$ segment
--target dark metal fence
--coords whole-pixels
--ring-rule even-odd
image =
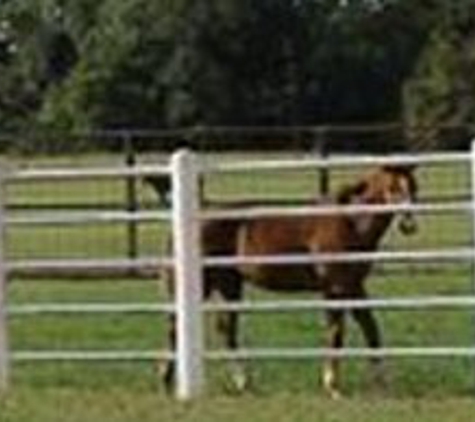
[[[156,154],[164,157],[177,148],[185,146],[202,152],[221,153],[256,154],[292,153],[297,152],[325,157],[337,153],[388,153],[404,151],[412,148],[408,142],[414,140],[400,124],[391,123],[367,126],[362,125],[295,127],[200,127],[169,130],[128,130],[100,131],[89,134],[0,134],[0,139],[3,153],[14,158],[10,162],[14,165],[42,166],[57,165],[58,156],[86,157],[82,162],[89,166],[91,157],[101,153],[113,157],[115,164],[132,167],[143,162],[144,157],[154,160]],[[144,195],[144,186],[135,178],[126,178],[116,182],[114,195],[97,193],[68,203],[67,194],[65,200],[57,201],[55,194],[47,195],[39,200],[40,195],[9,194],[8,209],[13,212],[23,212],[53,209],[79,210],[100,208],[133,211],[157,207],[157,196],[150,193],[150,186],[146,187],[149,195]],[[134,221],[123,223],[125,243],[120,251],[128,258],[138,258],[143,252],[140,247],[142,232],[141,227]],[[340,174],[329,174],[328,169],[319,169],[314,172],[314,181],[319,195],[326,196],[331,189],[332,180],[345,178]],[[464,130],[465,136],[461,136],[454,145],[458,148],[469,143],[468,135],[473,128],[466,126]],[[460,128],[445,126],[437,130],[442,133],[462,133]],[[206,180],[203,192],[205,199],[208,193]],[[67,160],[60,165],[68,166]]]

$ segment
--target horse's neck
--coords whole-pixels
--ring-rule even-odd
[[[392,214],[381,214],[379,215],[374,215],[369,217],[370,221],[365,228],[364,232],[360,234],[361,242],[363,248],[368,249],[373,249],[378,245],[384,234],[387,230],[392,220],[393,216]]]
[[[361,249],[373,249],[377,247],[384,234],[389,227],[393,218],[393,213],[384,213],[382,214],[376,213],[371,214],[350,216],[354,229],[356,232],[358,247]],[[370,204],[375,202],[370,201],[368,202],[363,202]]]

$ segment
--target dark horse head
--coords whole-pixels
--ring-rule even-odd
[[[171,199],[170,196],[172,185],[171,181],[170,176],[166,175],[153,175],[149,176],[144,176],[143,180],[146,184],[150,185],[157,194],[162,205],[169,205]]]
[[[417,183],[414,174],[414,167],[405,165],[387,165],[378,168],[369,173],[359,181],[342,189],[338,195],[338,202],[344,204],[387,204],[402,205],[415,203],[417,195]],[[413,213],[409,211],[403,211],[399,223],[399,228],[402,233],[406,235],[414,234],[417,230],[417,225]],[[394,213],[387,213],[391,215]]]

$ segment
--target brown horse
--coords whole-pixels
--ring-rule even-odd
[[[213,220],[204,224],[202,232],[203,254],[207,256],[228,255],[234,256],[273,255],[295,253],[337,253],[353,251],[375,251],[393,219],[394,212],[370,213],[322,215],[300,217],[264,217],[248,220]],[[327,299],[359,299],[367,297],[364,282],[371,269],[371,262],[344,263],[289,264],[267,265],[262,264],[242,265],[234,267],[206,268],[204,272],[204,295],[207,299],[213,291],[217,291],[227,301],[241,301],[244,280],[266,289],[280,291],[318,291]],[[417,188],[412,168],[401,166],[383,166],[369,173],[354,183],[342,188],[332,202],[338,204],[398,204],[410,202],[415,199]],[[361,328],[367,345],[373,349],[381,346],[379,328],[371,310],[365,308],[351,310],[352,315]],[[344,309],[332,309],[326,311],[327,321],[328,348],[342,348],[344,331]],[[218,328],[225,336],[227,348],[237,349],[238,314],[234,311],[219,315]],[[324,389],[333,397],[339,394],[338,378],[339,358],[332,357],[325,360],[323,372]],[[417,229],[410,213],[404,213],[399,228],[405,234],[411,234]],[[165,382],[169,387],[173,379],[174,368],[171,363],[166,369]],[[174,323],[170,331],[170,341],[174,341]],[[246,379],[240,376],[239,383],[243,386]],[[237,206],[250,205],[241,203]]]

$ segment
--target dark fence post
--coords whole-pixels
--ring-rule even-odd
[[[136,259],[138,256],[138,229],[136,221],[129,221],[127,224],[127,257],[130,259]],[[126,184],[126,210],[131,213],[136,212],[138,208],[137,186],[135,177],[127,177],[125,182]],[[123,138],[123,146],[125,154],[125,163],[127,167],[134,167],[136,164],[136,157],[133,139],[130,134],[125,134]]]
[[[209,139],[205,139],[205,136],[209,138],[211,136],[212,132],[209,127],[201,126],[197,126],[190,129],[185,136],[186,142],[186,147],[196,153],[198,152],[205,153],[207,149],[206,142],[209,142]],[[205,202],[205,183],[204,179],[205,177],[204,173],[200,173],[198,181],[199,195],[199,200],[202,206]]]
[[[314,135],[313,150],[322,158],[327,158],[329,154],[328,148],[327,127],[321,126],[316,128]],[[330,176],[328,168],[324,167],[319,169],[319,192],[322,197],[328,196],[330,189]]]

